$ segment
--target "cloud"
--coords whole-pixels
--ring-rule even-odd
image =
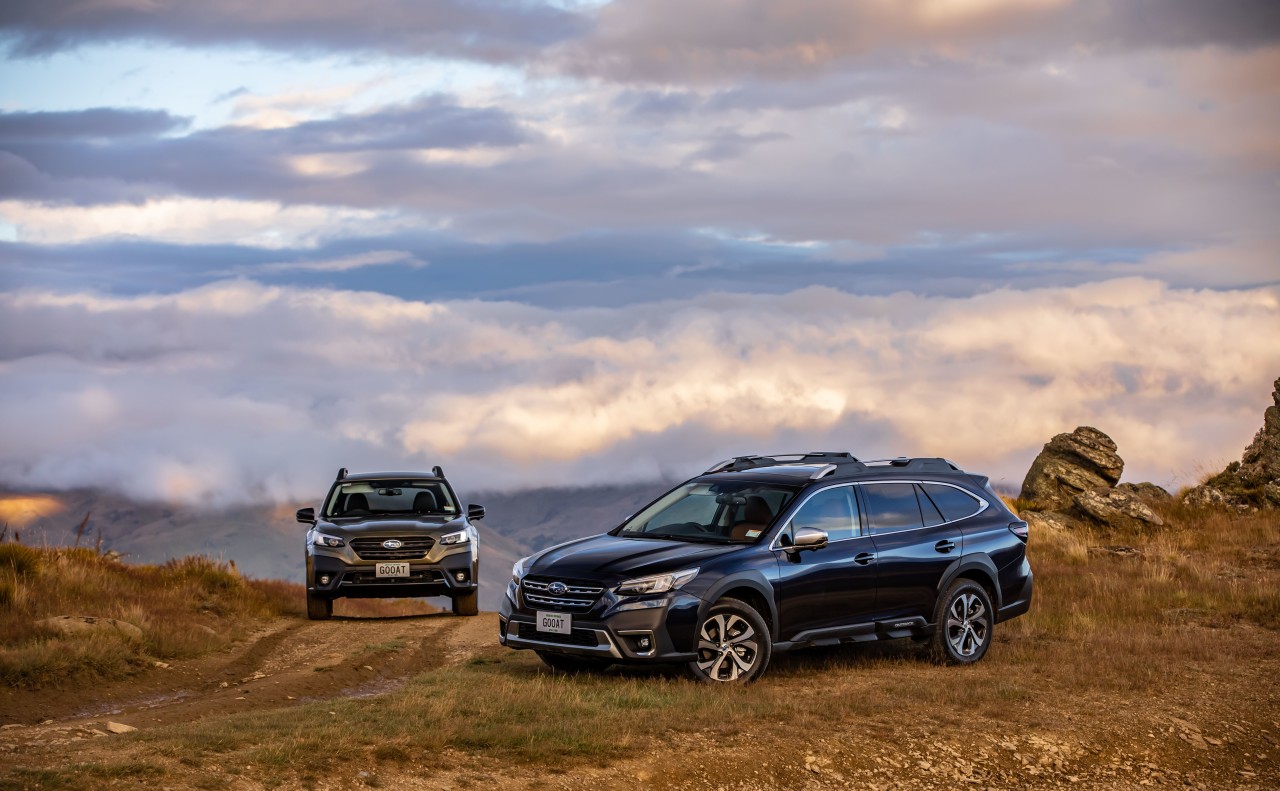
[[[17,487],[111,486],[136,496],[226,501],[315,497],[336,466],[368,469],[443,465],[468,489],[623,480],[695,472],[711,461],[737,453],[834,447],[865,455],[938,454],[1016,485],[1039,446],[1054,434],[1087,422],[1115,436],[1133,479],[1181,482],[1200,465],[1235,457],[1253,434],[1280,363],[1280,291],[1270,288],[1223,292],[1172,289],[1151,280],[1125,279],[1070,288],[999,290],[967,298],[925,297],[907,293],[872,298],[816,287],[779,295],[722,294],[609,309],[549,310],[511,303],[417,302],[376,294],[228,281],[167,295],[114,297],[82,292],[11,292],[0,297],[0,428],[0,482]]]
[[[54,112],[50,111],[0,113],[0,144],[18,141],[61,140],[87,140],[143,136],[154,136],[186,128],[189,121],[159,110],[95,108],[83,110]]]
[[[1193,0],[932,0],[908,3],[884,0],[707,0],[694,4],[673,0],[637,0],[607,5],[599,10],[595,26],[584,36],[568,40],[555,52],[555,65],[574,74],[631,83],[708,84],[744,78],[791,79],[827,72],[861,61],[877,65],[931,60],[989,62],[1038,60],[1048,52],[1068,52],[1074,49],[1119,52],[1148,48],[1193,48],[1212,45],[1250,48],[1280,41],[1280,8],[1267,0],[1229,0],[1209,4]]]
[[[0,201],[0,221],[11,225],[18,241],[36,244],[53,245],[116,238],[144,238],[152,242],[178,242],[188,244],[236,244],[268,248],[305,246],[358,229],[368,231],[379,227],[386,232],[406,224],[406,220],[389,211],[301,205],[285,206],[275,202],[176,197],[148,201],[138,204],[113,204],[89,206],[51,206],[13,201]]]
[[[415,269],[426,267],[426,263],[415,258],[410,252],[393,250],[380,250],[337,258],[273,262],[242,268],[240,272],[245,273],[276,274],[284,272],[304,271],[309,272],[347,272],[363,268],[396,264]]]
[[[531,0],[333,0],[320,4],[303,0],[264,0],[252,3],[218,0],[197,3],[99,2],[92,0],[12,0],[0,6],[0,30],[14,39],[10,53],[19,56],[39,56],[93,42],[150,41],[192,46],[253,45],[261,48],[304,52],[349,51],[457,57],[504,63],[528,57],[540,48],[579,33],[583,27],[582,17],[552,5]]]

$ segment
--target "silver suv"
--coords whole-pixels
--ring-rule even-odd
[[[472,616],[478,614],[478,536],[472,521],[485,517],[482,505],[468,505],[465,512],[439,466],[430,473],[404,472],[349,474],[346,468],[340,469],[318,516],[312,507],[297,511],[297,521],[311,525],[306,538],[306,593],[308,617],[317,620],[331,618],[334,598],[450,597],[454,614]]]

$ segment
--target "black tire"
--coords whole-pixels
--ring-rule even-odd
[[[606,669],[613,663],[608,660],[590,657],[541,651],[536,651],[539,658],[549,667],[558,671],[567,673],[598,672]]]
[[[452,598],[452,612],[458,616],[475,616],[479,614],[478,601],[478,591],[473,591],[467,594],[461,594]]]
[[[935,611],[935,631],[930,642],[930,654],[936,662],[955,665],[972,664],[982,659],[991,645],[994,631],[994,610],[987,592],[980,584],[968,579],[960,579],[953,583],[939,599]]]
[[[694,679],[705,682],[729,682],[746,683],[760,677],[765,671],[771,658],[772,640],[768,625],[761,614],[745,602],[731,598],[723,598],[716,602],[709,610],[698,627],[696,638],[698,658],[687,664],[687,671]]]
[[[332,617],[333,609],[333,600],[328,598],[315,596],[308,591],[306,595],[307,611],[307,615],[310,620],[327,620]]]

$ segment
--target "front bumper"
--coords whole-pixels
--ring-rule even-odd
[[[557,612],[572,616],[571,634],[565,635],[537,630],[537,608],[522,606],[518,587],[511,583],[499,611],[499,640],[502,645],[519,650],[528,649],[633,662],[674,662],[691,661],[694,657],[694,633],[702,600],[679,591],[652,597],[631,597],[619,599],[608,593],[588,611],[581,613],[547,608],[546,612]]]
[[[444,556],[438,562],[420,561],[408,561],[411,575],[406,578],[376,578],[376,563],[366,562],[353,565],[340,558],[317,554],[308,556],[307,589],[312,595],[333,598],[402,598],[462,595],[477,590],[476,568],[472,552],[461,552]]]

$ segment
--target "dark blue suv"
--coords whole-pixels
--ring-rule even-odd
[[[979,661],[990,647],[994,625],[1029,610],[1033,576],[1026,557],[1027,525],[1008,510],[983,476],[969,474],[942,458],[918,458],[863,462],[844,452],[731,458],[671,490],[609,532],[552,547],[517,562],[500,613],[500,641],[513,649],[534,649],[549,666],[563,670],[601,668],[616,662],[682,662],[698,680],[750,681],[765,671],[773,652],[818,645],[909,637],[928,642],[937,660],[961,664]]]

